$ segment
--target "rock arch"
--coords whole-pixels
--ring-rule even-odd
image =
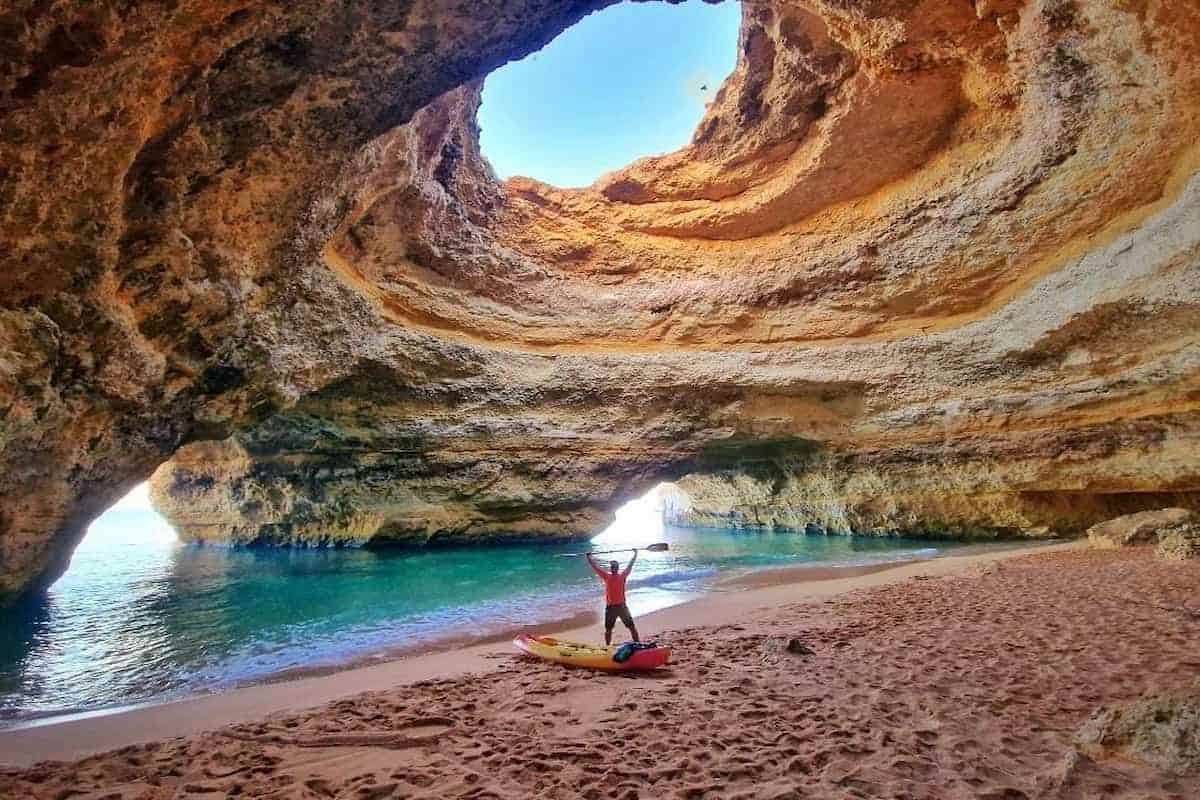
[[[245,531],[352,536],[372,525],[402,539],[420,507],[450,509],[439,533],[588,531],[629,492],[667,477],[747,477],[754,508],[785,510],[825,475],[835,499],[874,498],[917,527],[961,525],[1002,533],[1053,524],[1066,532],[1112,509],[1197,500],[1200,216],[1200,11],[1188,0],[1118,4],[1079,0],[745,0],[740,62],[687,149],[636,163],[584,190],[565,191],[522,180],[497,183],[479,154],[474,119],[480,79],[504,60],[525,55],[604,2],[504,2],[451,7],[430,1],[261,4],[225,1],[128,8],[114,2],[15,4],[0,14],[6,42],[0,73],[0,464],[0,592],[10,596],[57,574],[88,520],[189,442],[208,442],[208,469],[186,449],[155,483],[169,514],[236,539]],[[193,491],[207,469],[220,492]]]

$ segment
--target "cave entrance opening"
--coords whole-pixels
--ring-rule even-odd
[[[97,586],[114,585],[133,571],[156,573],[169,562],[172,551],[180,546],[179,539],[168,521],[152,507],[149,497],[148,484],[143,483],[136,486],[90,524],[83,538],[73,552],[69,568],[51,587],[51,594],[69,592],[74,586]]]
[[[521,175],[560,187],[588,186],[603,174],[630,164],[640,157],[670,153],[687,144],[710,103],[736,65],[742,3],[731,0],[715,4],[701,0],[674,3],[624,2],[590,14],[540,51],[496,70],[485,81],[479,113],[482,152],[502,179]]]
[[[687,496],[673,483],[661,483],[639,496],[625,503],[615,511],[613,522],[592,540],[593,545],[613,549],[626,546],[635,547],[661,541],[666,527],[677,511],[685,508],[688,502]]]

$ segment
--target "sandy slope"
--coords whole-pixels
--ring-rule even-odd
[[[519,660],[495,645],[473,648],[469,666],[491,661],[486,676],[458,674],[345,698],[313,710],[281,713],[196,736],[130,747],[71,763],[48,763],[0,774],[2,797],[222,797],[234,795],[300,798],[481,797],[989,797],[1200,797],[1200,776],[1172,777],[1133,762],[1096,762],[1074,755],[1071,734],[1098,706],[1185,683],[1200,670],[1200,564],[1159,564],[1144,551],[1100,552],[1059,549],[1000,561],[994,556],[945,559],[840,581],[726,594],[660,615],[679,660],[673,671],[646,677],[605,676]],[[370,687],[360,670],[321,678]],[[793,655],[783,648],[790,637],[809,645],[812,655]],[[847,594],[829,591],[846,582],[866,585]],[[0,740],[5,755],[21,731]]]

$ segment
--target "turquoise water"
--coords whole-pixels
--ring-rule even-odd
[[[95,523],[74,556],[70,570],[44,596],[0,613],[0,718],[13,718],[166,699],[261,679],[284,670],[334,665],[449,637],[560,619],[601,606],[601,587],[582,559],[553,557],[581,546],[535,545],[408,551],[320,550],[239,550],[182,546],[158,515],[143,511],[111,511]],[[935,555],[928,542],[663,528],[656,518],[640,527],[627,521],[597,538],[598,543],[670,541],[669,553],[643,553],[630,580],[629,604],[636,615],[684,601],[705,590],[716,579],[747,570],[812,563],[864,563]]]

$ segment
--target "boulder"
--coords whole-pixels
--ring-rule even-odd
[[[1186,525],[1177,528],[1169,529],[1161,533],[1155,553],[1159,559],[1171,561],[1179,561],[1200,558],[1200,525]]]
[[[1115,757],[1137,761],[1177,774],[1200,772],[1200,680],[1190,686],[1176,691],[1146,696],[1130,704],[1101,708],[1079,729],[1075,743],[1087,755],[1097,760]]]
[[[1122,516],[1091,527],[1087,531],[1089,544],[1094,548],[1111,549],[1139,544],[1155,543],[1164,533],[1191,526],[1196,522],[1196,515],[1190,510],[1179,508],[1168,508],[1159,510],[1142,512]]]

